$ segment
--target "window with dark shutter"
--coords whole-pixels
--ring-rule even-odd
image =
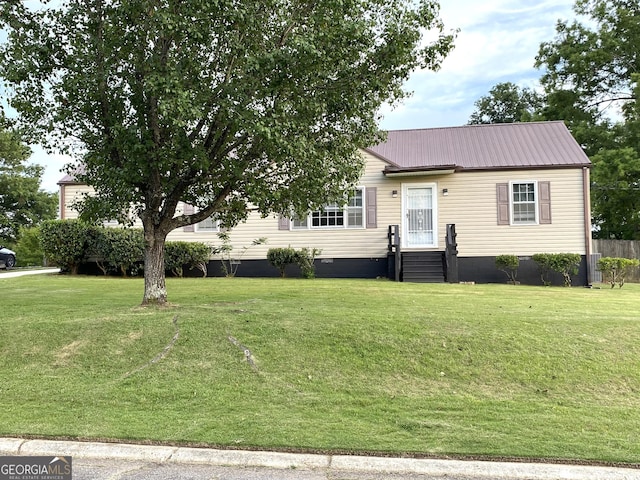
[[[537,190],[535,182],[513,182],[511,185],[511,220],[513,225],[535,225],[537,222]]]
[[[341,205],[335,202],[324,205],[320,210],[312,211],[308,216],[300,218],[294,217],[291,225],[293,230],[316,229],[351,228],[377,228],[375,206],[375,188],[366,189],[366,191],[372,190],[372,193],[367,193],[367,202],[365,202],[365,189],[360,187],[355,189],[354,193],[349,198],[346,205]],[[368,203],[371,198],[373,198],[373,212],[365,211],[365,203]],[[283,219],[279,225],[281,230],[290,228],[288,223],[285,229]],[[371,221],[368,217],[365,225],[365,216],[371,214]]]
[[[183,227],[183,232],[198,232],[202,233],[213,232],[219,232],[219,222],[214,217],[210,217],[198,223],[189,225]],[[186,215],[191,215],[197,212],[197,209],[192,205],[184,204],[183,209],[183,213]]]

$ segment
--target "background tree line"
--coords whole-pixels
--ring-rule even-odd
[[[11,128],[9,121],[0,112],[0,244],[12,248],[22,239],[31,238],[28,231],[45,220],[55,218],[57,214],[58,202],[57,194],[48,193],[40,188],[43,167],[39,165],[29,164],[28,160],[31,154],[30,148],[25,144],[17,131]],[[24,264],[24,257],[18,256],[18,264]]]
[[[535,66],[543,71],[539,90],[519,86],[511,82],[499,83],[475,103],[475,109],[469,120],[469,124],[523,122],[545,120],[564,120],[593,163],[591,191],[594,234],[597,238],[640,239],[640,53],[640,5],[637,1],[619,0],[577,0],[574,9],[581,20],[557,22],[555,39],[540,45]]]

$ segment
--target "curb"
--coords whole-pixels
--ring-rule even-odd
[[[79,458],[96,459],[102,458],[172,464],[202,464],[233,467],[263,467],[277,469],[295,469],[363,472],[370,473],[427,475],[436,477],[461,476],[470,480],[508,479],[537,480],[640,480],[640,470],[628,468],[583,466],[555,464],[451,460],[395,458],[337,455],[303,454],[259,451],[221,450],[201,448],[102,443],[46,440],[28,440],[13,438],[0,438],[0,455],[22,455],[49,456],[68,455]]]

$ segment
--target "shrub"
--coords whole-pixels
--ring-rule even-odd
[[[250,246],[243,246],[240,254],[236,256],[233,255],[234,248],[231,243],[230,237],[227,232],[221,232],[216,235],[223,243],[219,246],[213,246],[211,250],[213,254],[219,254],[221,257],[222,269],[226,277],[234,277],[240,264],[240,260],[251,246],[253,246],[267,243],[267,238],[263,237],[253,240]]]
[[[315,257],[321,253],[320,249],[305,247],[296,252],[296,264],[300,267],[302,276],[308,279],[315,278],[315,265],[314,263]]]
[[[87,251],[87,242],[90,225],[79,220],[50,220],[42,223],[40,230],[40,241],[45,257],[52,263],[60,267],[62,271],[70,272],[77,275],[79,265],[85,260]]]
[[[206,278],[207,271],[207,263],[211,254],[211,249],[207,244],[196,242],[170,241],[165,243],[165,269],[172,272],[176,276],[183,277],[184,267],[191,268],[196,268],[200,270]]]
[[[298,262],[298,256],[296,250],[290,247],[285,248],[272,248],[268,250],[267,255],[267,259],[271,265],[277,268],[280,272],[280,275],[283,279],[285,276],[285,270],[288,265],[295,264]]]
[[[40,231],[39,227],[30,227],[28,228],[21,228],[18,239],[13,249],[17,252],[18,261],[20,266],[42,266],[44,263],[44,255],[40,241]]]
[[[321,253],[321,249],[303,247],[299,250],[289,247],[285,248],[271,248],[267,253],[267,258],[270,264],[277,268],[280,272],[280,276],[284,278],[286,267],[293,264],[298,265],[301,271],[303,278],[315,278],[315,257]]]
[[[565,286],[571,286],[571,275],[577,274],[581,259],[580,254],[564,253],[550,254],[546,253],[544,254],[534,254],[532,258],[538,265],[541,272],[541,278],[544,285],[550,285],[549,274],[553,271],[560,273],[563,277]]]
[[[88,247],[89,254],[94,257],[99,268],[106,275],[110,269],[126,277],[130,272],[133,276],[137,274],[137,270],[136,266],[144,261],[144,238],[142,230],[126,228],[121,229],[97,226],[89,229],[88,236],[89,236]]]
[[[598,268],[602,273],[605,280],[609,282],[613,289],[617,283],[621,289],[625,282],[625,278],[632,268],[636,268],[640,265],[640,261],[637,259],[632,259],[613,257],[603,257],[598,260]]]
[[[495,263],[497,268],[502,271],[507,275],[509,283],[516,284],[517,271],[519,266],[519,260],[518,256],[514,255],[500,255],[496,257]]]

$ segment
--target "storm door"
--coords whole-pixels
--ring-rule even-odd
[[[435,187],[431,186],[407,186],[404,190],[404,230],[405,246],[409,248],[428,247],[436,247],[436,231],[435,200],[434,195],[435,191]]]

